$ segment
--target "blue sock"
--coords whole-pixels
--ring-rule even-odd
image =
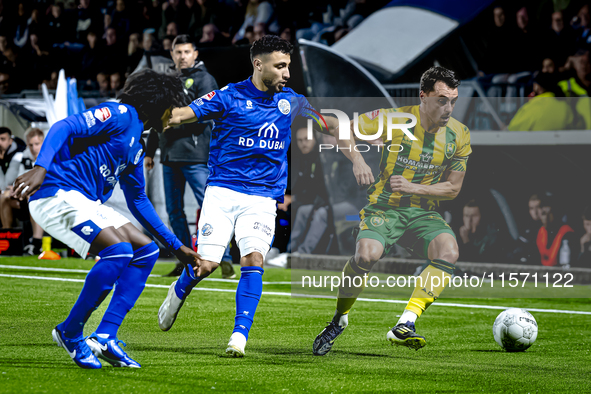
[[[233,332],[241,332],[248,340],[248,334],[253,322],[254,317],[262,292],[262,276],[264,271],[261,267],[251,266],[241,268],[241,275],[236,293],[236,309],[235,326]]]
[[[120,275],[133,257],[133,250],[130,243],[122,242],[108,247],[102,250],[99,254],[101,258],[93,267],[87,275],[83,288],[75,304],[66,320],[58,325],[58,329],[62,331],[65,337],[70,338],[76,338],[82,336],[84,325],[93,311],[97,309],[98,307],[107,296]]]
[[[196,277],[194,272],[191,266],[186,266],[180,276],[176,283],[175,288],[176,295],[182,300],[186,298],[191,292],[194,287],[201,281],[202,277]]]
[[[146,282],[159,256],[159,248],[153,241],[151,243],[140,248],[135,251],[133,258],[129,264],[123,271],[116,284],[113,296],[100,324],[95,332],[98,334],[107,334],[111,337],[117,337],[117,332],[123,321],[126,315],[133,307],[145,287]]]

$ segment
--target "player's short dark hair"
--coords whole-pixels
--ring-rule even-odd
[[[280,52],[291,55],[293,52],[293,46],[290,42],[275,35],[265,35],[253,43],[250,50],[250,57],[252,62],[255,57],[264,54],[269,54],[273,52]]]
[[[187,44],[192,44],[194,50],[197,50],[197,46],[193,39],[188,35],[185,34],[176,36],[172,42],[172,47],[173,51],[176,45]]]
[[[440,66],[434,66],[429,69],[422,74],[420,81],[420,90],[427,94],[434,90],[435,82],[442,82],[452,89],[456,88],[460,85],[460,81],[455,75],[453,71]]]
[[[12,131],[7,127],[0,127],[0,135],[7,133],[10,135],[12,135]]]
[[[175,75],[160,74],[153,70],[149,69],[145,69],[131,75],[127,80],[123,88],[117,97],[121,102],[132,106],[137,110],[141,120],[155,125],[160,123],[160,119],[164,112],[172,107],[180,107],[188,105],[189,101],[183,89],[183,85],[180,79]]]

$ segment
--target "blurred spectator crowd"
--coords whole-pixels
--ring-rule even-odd
[[[113,96],[123,85],[126,77],[133,72],[146,52],[167,54],[175,37],[180,34],[189,34],[201,48],[211,46],[249,45],[255,40],[268,33],[276,34],[292,42],[301,37],[330,44],[341,38],[353,27],[370,14],[389,2],[385,0],[149,0],[20,0],[0,0],[0,94],[17,93],[24,89],[37,89],[44,81],[50,89],[55,89],[59,70],[63,68],[68,76],[77,77],[79,90],[99,90],[102,96]]]
[[[591,268],[591,207],[581,208],[578,215],[571,217],[564,212],[563,205],[559,203],[553,194],[545,192],[531,195],[527,203],[527,215],[524,214],[526,205],[522,202],[523,209],[518,214],[519,220],[519,232],[516,239],[513,238],[503,215],[490,214],[495,211],[493,202],[473,199],[464,204],[460,226],[456,230],[461,261],[478,262],[500,262],[514,264],[553,266],[569,269],[573,267]]]
[[[591,5],[587,2],[573,1],[530,1],[525,6],[523,2],[496,2],[488,13],[480,17],[485,19],[480,36],[482,43],[478,56],[479,80],[485,84],[490,83],[494,85],[505,84],[509,86],[507,90],[497,87],[489,92],[489,96],[504,96],[535,95],[548,92],[555,96],[570,97],[588,96],[591,91],[591,65],[589,57],[591,46]],[[547,74],[539,84],[543,91],[534,91],[533,78],[539,73]],[[519,91],[519,84],[527,85],[525,91]]]

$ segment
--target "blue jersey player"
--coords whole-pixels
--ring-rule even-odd
[[[183,104],[182,84],[176,77],[161,75],[151,70],[146,70],[129,78],[120,96],[120,102],[107,102],[58,122],[48,132],[34,169],[15,180],[15,195],[23,199],[30,196],[30,212],[35,221],[51,235],[75,250],[84,258],[88,252],[98,255],[100,259],[88,273],[82,290],[67,319],[56,326],[52,333],[54,341],[64,348],[79,367],[92,369],[101,368],[100,357],[115,366],[140,368],[140,364],[129,357],[119,346],[117,331],[124,318],[141,294],[159,253],[157,245],[120,214],[103,204],[111,195],[115,186],[119,182],[126,198],[128,207],[136,219],[186,264],[194,263],[198,255],[181,243],[163,224],[146,196],[143,169],[144,151],[142,137],[145,122],[158,122],[162,128],[161,118],[174,105]],[[83,328],[90,315],[115,287],[112,299],[96,331],[87,338],[83,338]]]
[[[305,98],[285,86],[290,76],[289,69],[293,47],[289,42],[276,36],[265,36],[253,43],[251,50],[251,59],[254,69],[253,76],[246,80],[209,93],[193,102],[187,107],[173,109],[169,123],[171,127],[194,121],[215,120],[210,143],[209,176],[198,228],[199,233],[198,244],[201,257],[194,272],[184,271],[178,280],[172,284],[158,314],[159,326],[164,332],[171,328],[183,303],[194,286],[218,267],[226,246],[234,234],[241,254],[241,275],[236,294],[236,307],[235,326],[226,351],[229,356],[243,357],[248,336],[262,292],[263,261],[274,237],[277,200],[282,202],[287,184],[287,153],[291,140],[291,123],[296,115],[307,117],[312,109]],[[370,182],[371,171],[364,162],[359,167],[360,176]],[[338,122],[327,117],[328,128],[334,131]]]

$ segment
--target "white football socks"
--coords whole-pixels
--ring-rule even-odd
[[[409,321],[413,323],[415,323],[418,317],[418,315],[412,311],[408,310],[405,309],[403,313],[397,323],[398,324],[403,324]]]

